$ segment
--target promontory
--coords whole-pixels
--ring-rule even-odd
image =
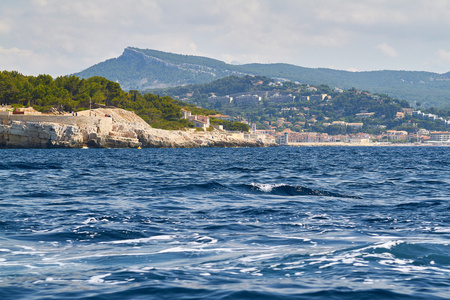
[[[133,112],[117,108],[99,108],[91,110],[80,111],[75,113],[51,114],[43,114],[30,109],[23,109],[19,112],[14,112],[4,109],[0,110],[0,148],[80,148],[84,147],[97,148],[183,148],[209,147],[256,147],[275,146],[275,142],[254,137],[247,133],[239,132],[231,132],[215,129],[211,131],[199,131],[190,129],[182,130],[165,130],[153,128]]]

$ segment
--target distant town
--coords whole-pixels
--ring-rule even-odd
[[[315,86],[307,84],[255,76],[234,77],[230,76],[208,84],[171,88],[155,92],[172,97],[181,101],[221,113],[210,118],[242,123],[248,126],[250,135],[263,137],[275,141],[281,145],[291,145],[312,143],[317,144],[346,144],[350,145],[389,144],[414,144],[427,145],[448,143],[450,127],[450,112],[444,109],[422,107],[421,103],[395,99],[385,94],[373,94],[368,91],[360,90],[353,88],[346,90],[336,87],[332,88],[324,84]],[[206,119],[197,116],[197,123]],[[191,115],[189,120],[194,121]]]
[[[388,130],[384,133],[377,135],[362,133],[339,135],[330,135],[326,133],[304,132],[294,132],[289,127],[278,133],[277,128],[283,126],[285,122],[285,118],[279,118],[277,122],[277,126],[273,126],[269,129],[258,130],[256,124],[249,124],[247,120],[241,120],[239,121],[250,126],[250,130],[246,138],[260,139],[275,142],[281,145],[301,145],[310,144],[341,145],[345,144],[350,145],[370,145],[376,144],[380,145],[397,144],[436,145],[450,145],[450,131],[437,131],[431,132],[424,129],[420,129],[415,133],[409,133],[406,131]],[[223,126],[219,125],[211,125],[210,118],[232,121],[234,119],[229,116],[220,114],[207,116],[199,115],[192,115],[190,111],[182,110],[183,117],[194,123],[195,127],[207,130],[211,127],[220,131],[224,131]],[[411,109],[404,109],[404,112],[397,113],[397,118],[403,118],[405,114],[410,114],[415,116],[449,124],[450,122],[431,114],[425,114],[420,111],[414,111]],[[341,121],[334,121],[326,126],[336,125],[341,126],[363,127],[363,123],[348,123]],[[371,116],[373,113],[359,113],[357,117],[364,118]]]

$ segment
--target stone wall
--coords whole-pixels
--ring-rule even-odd
[[[45,115],[0,115],[0,119],[8,119],[9,121],[32,122],[42,122],[55,123],[75,126],[84,127],[92,127],[101,124],[100,126],[106,126],[103,131],[106,131],[108,126],[111,126],[112,122],[112,118],[102,117],[79,116],[75,116]]]

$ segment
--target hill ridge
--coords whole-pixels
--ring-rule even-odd
[[[231,75],[255,75],[310,84],[324,84],[345,89],[354,87],[358,89],[387,94],[395,98],[408,101],[412,103],[417,101],[422,103],[425,107],[434,106],[445,108],[450,108],[450,72],[443,74],[424,71],[389,70],[365,71],[355,72],[325,68],[308,68],[285,63],[264,64],[260,63],[255,63],[239,65],[232,65],[216,59],[200,56],[176,54],[157,50],[127,47],[119,57],[106,60],[74,75],[84,78],[95,76],[100,76],[119,83],[123,89],[127,91],[133,89],[142,91],[154,89],[205,83]]]

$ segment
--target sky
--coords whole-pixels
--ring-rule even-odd
[[[55,77],[75,73],[108,59],[120,56],[126,47],[158,50],[180,54],[204,56],[235,64],[254,63],[287,63],[310,68],[328,68],[351,71],[400,70],[429,71],[439,73],[450,72],[450,0],[0,0],[0,70],[17,71],[26,75],[50,74]]]

